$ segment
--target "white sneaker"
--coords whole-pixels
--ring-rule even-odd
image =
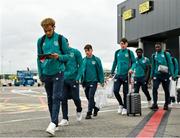
[[[76,116],[77,121],[81,121],[82,119],[82,112],[78,112],[77,111]]]
[[[55,131],[58,131],[59,129],[59,127],[57,127],[56,126]]]
[[[120,105],[118,108],[118,109],[117,113],[120,114],[122,113],[123,106]]]
[[[123,108],[122,111],[122,115],[126,115],[127,113],[127,109]]]
[[[47,128],[46,131],[48,133],[52,136],[55,136],[55,132],[56,126],[55,124],[51,122]]]
[[[169,104],[168,107],[172,108],[173,105],[171,104]]]
[[[69,123],[67,119],[62,119],[60,123],[57,125],[61,126],[65,126],[69,125]]]
[[[148,107],[149,109],[152,105],[151,99],[149,102],[148,100]]]

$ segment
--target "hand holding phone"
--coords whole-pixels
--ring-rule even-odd
[[[50,58],[50,55],[52,54],[40,54],[37,56],[41,59],[46,59]]]
[[[56,53],[54,53],[50,55],[49,58],[56,59],[60,58],[58,57],[60,56]]]
[[[56,53],[52,53],[54,54],[40,54],[37,56],[41,59],[39,60],[46,59],[58,59],[59,57],[60,56]]]

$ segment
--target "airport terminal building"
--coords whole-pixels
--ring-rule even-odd
[[[127,0],[119,4],[117,8],[117,25],[118,33],[117,37],[118,43],[122,37],[126,37],[127,38],[129,42],[129,46],[138,47],[140,47],[144,49],[144,55],[148,57],[151,57],[152,52],[156,51],[155,50],[154,46],[155,42],[162,42],[163,47],[164,49],[168,48],[172,51],[174,56],[180,61],[180,9],[179,11],[180,4],[180,0]]]

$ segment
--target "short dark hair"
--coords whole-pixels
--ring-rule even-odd
[[[143,53],[143,49],[141,48],[137,48],[136,51],[136,53],[139,51]]]
[[[156,42],[155,45],[159,45],[162,46],[161,42]]]
[[[84,50],[88,50],[92,49],[92,46],[90,44],[86,44],[84,48]]]
[[[120,41],[120,42],[127,43],[128,43],[128,40],[126,38],[122,38]]]

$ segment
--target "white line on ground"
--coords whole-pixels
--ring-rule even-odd
[[[5,124],[19,122],[28,121],[37,120],[46,119],[50,117],[36,117],[38,118],[34,118],[20,119],[14,120],[4,121],[0,122],[0,124]],[[117,109],[112,109],[110,110],[105,110],[99,111],[99,113],[103,113],[117,111]],[[147,106],[142,106],[142,108],[147,108]],[[75,116],[75,114],[71,115],[68,116]],[[86,113],[83,113],[84,116]]]
[[[42,92],[32,91],[31,89],[27,90],[17,90],[15,89],[10,91],[13,93],[18,94],[26,96],[37,97],[46,97],[46,93]],[[43,94],[41,95],[35,95],[37,94]]]
[[[22,119],[12,120],[0,122],[0,124],[5,124],[12,123],[26,121],[30,121],[35,120],[46,119],[50,117],[39,117],[37,118],[32,118]]]
[[[17,97],[8,97],[9,100],[10,99],[14,99],[25,98],[23,97],[19,97],[21,96]],[[0,98],[0,100],[4,100],[7,99],[7,97],[3,97],[5,98]]]

